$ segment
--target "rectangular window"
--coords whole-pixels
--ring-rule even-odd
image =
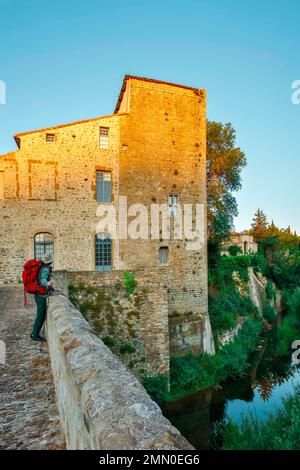
[[[46,134],[46,142],[50,142],[51,143],[55,142],[55,134]]]
[[[45,256],[46,255],[50,255],[53,261],[54,255],[54,245],[53,236],[49,233],[39,233],[35,235],[34,240],[34,258],[37,259],[43,260]],[[53,268],[53,263],[52,266]]]
[[[178,214],[179,196],[177,195],[169,195],[168,198],[168,212],[171,217],[171,215],[175,216]]]
[[[112,270],[112,242],[111,238],[109,234],[97,234],[95,238],[95,270],[99,271]]]
[[[161,247],[158,251],[159,260],[160,264],[167,264],[168,262],[168,247]]]
[[[105,127],[100,127],[100,133],[99,142],[100,148],[104,149],[108,149],[109,145],[109,128]]]
[[[96,201],[99,202],[110,202],[112,201],[111,180],[111,172],[105,171],[97,171],[96,174]]]

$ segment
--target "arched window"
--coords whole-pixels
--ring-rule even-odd
[[[112,270],[112,242],[111,235],[106,233],[98,233],[95,237],[95,270],[97,271]]]
[[[244,253],[248,253],[248,242],[246,241],[244,241]]]
[[[53,236],[49,233],[39,233],[35,235],[34,240],[34,258],[37,259],[43,259],[46,254],[52,256],[53,262],[54,260],[54,245]]]
[[[158,251],[159,260],[160,264],[167,264],[168,262],[168,247],[160,247]]]

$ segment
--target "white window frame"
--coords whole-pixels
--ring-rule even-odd
[[[107,127],[101,126],[99,130],[99,147],[102,149],[108,149],[109,147],[109,127]]]

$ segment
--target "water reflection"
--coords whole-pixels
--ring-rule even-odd
[[[224,384],[221,390],[204,390],[171,403],[163,408],[163,412],[169,419],[197,449],[211,449],[211,439],[215,432],[215,424],[230,417],[234,422],[240,423],[243,416],[251,414],[256,416],[260,419],[265,419],[268,413],[280,406],[283,398],[294,391],[294,386],[300,384],[300,369],[295,366],[291,367],[290,362],[271,355],[272,351],[272,344],[262,346],[262,350],[253,355],[249,372],[243,379]]]

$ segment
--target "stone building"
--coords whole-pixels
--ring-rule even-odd
[[[98,209],[112,204],[119,218],[119,196],[127,197],[127,205],[142,204],[151,212],[151,204],[167,204],[171,220],[177,204],[194,203],[206,205],[206,96],[204,90],[150,79],[125,75],[114,113],[110,115],[17,134],[14,138],[19,149],[0,157],[1,246],[0,251],[0,282],[10,282],[20,278],[23,264],[28,259],[42,256],[47,252],[53,254],[54,269],[72,272],[96,272],[100,278],[103,272],[128,270],[134,273],[142,272],[163,288],[167,288],[171,353],[212,351],[207,302],[206,220],[203,221],[204,245],[198,250],[186,250],[187,240],[164,240],[160,231],[159,238],[136,239],[126,238],[125,227],[117,225],[118,236],[114,237],[106,231],[99,233],[97,227],[99,222]],[[134,219],[134,208],[128,219]]]
[[[228,253],[227,249],[231,245],[233,245],[238,246],[243,254],[256,253],[258,249],[258,245],[254,240],[253,236],[249,234],[246,232],[236,233],[238,232],[232,232],[230,238],[229,243],[228,241],[224,247],[223,252],[224,253]]]

